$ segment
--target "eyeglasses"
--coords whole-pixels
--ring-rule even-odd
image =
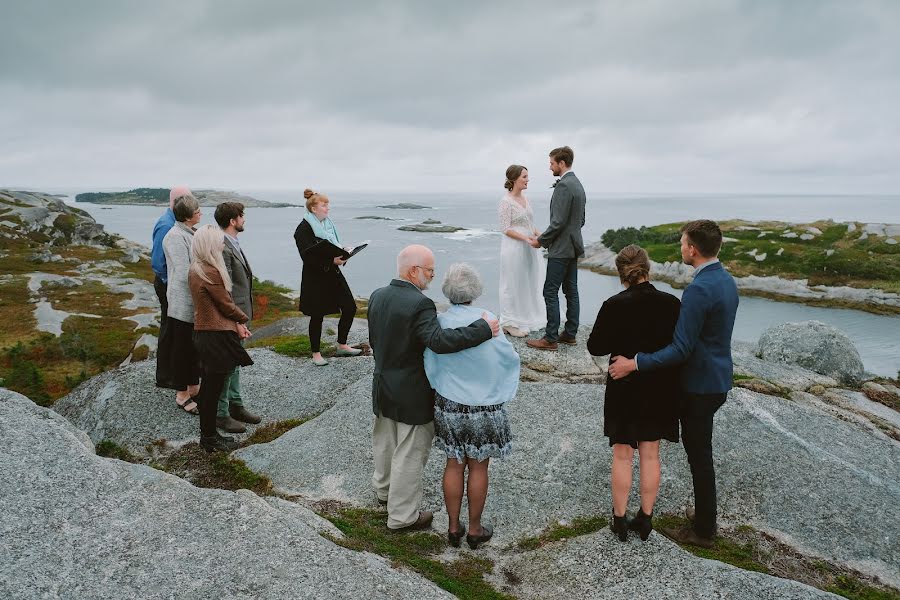
[[[435,272],[434,268],[419,266],[421,265],[414,265],[415,268],[419,268],[430,273],[433,276]]]

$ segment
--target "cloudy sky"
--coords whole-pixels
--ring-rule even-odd
[[[0,186],[106,188],[174,185],[244,189],[279,189],[455,191],[500,189],[507,164],[526,164],[536,185],[548,184],[547,151],[565,143],[576,149],[575,169],[593,192],[715,192],[900,193],[900,2],[893,0],[635,0],[584,2],[424,2],[345,2],[200,0],[55,2],[0,0],[3,34],[0,55]]]

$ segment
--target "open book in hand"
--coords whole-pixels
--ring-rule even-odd
[[[330,261],[339,256],[344,262],[367,247],[367,243],[361,244],[349,250],[336,245],[327,240],[321,240],[309,248],[308,252],[323,259]]]

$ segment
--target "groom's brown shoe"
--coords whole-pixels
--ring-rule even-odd
[[[558,343],[550,341],[545,338],[540,338],[536,340],[527,340],[526,344],[530,347],[541,350],[554,351],[558,350]]]
[[[577,341],[575,336],[571,336],[566,333],[562,333],[559,337],[559,342],[569,345],[576,345]]]

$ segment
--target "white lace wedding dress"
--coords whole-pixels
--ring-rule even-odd
[[[501,241],[500,258],[500,326],[505,327],[515,327],[526,333],[546,327],[546,309],[542,293],[545,274],[545,263],[541,250],[533,248],[527,242],[514,239],[504,234]],[[498,211],[501,233],[511,229],[531,237],[534,230],[533,211],[526,198],[524,207],[508,194],[500,200]]]

